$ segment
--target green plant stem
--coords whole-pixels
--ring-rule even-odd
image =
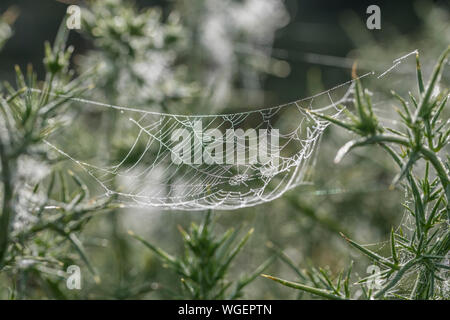
[[[289,202],[294,208],[315,221],[325,228],[337,234],[341,232],[348,234],[349,232],[342,226],[337,222],[332,219],[325,217],[320,216],[313,208],[300,201],[294,196],[288,196],[287,198]]]
[[[418,150],[426,160],[430,162],[434,168],[442,184],[447,201],[447,205],[446,207],[448,219],[450,220],[450,179],[449,175],[446,171],[444,165],[435,152],[434,152],[425,146],[419,146]],[[398,137],[390,135],[379,135],[370,138],[370,140],[374,140],[373,144],[374,143],[393,142],[405,146],[410,147],[410,142],[406,138]]]
[[[390,281],[374,296],[376,299],[381,298],[385,295],[385,293],[397,284],[402,278],[405,272],[409,270],[412,267],[418,262],[418,259],[413,259],[411,260],[401,267],[393,279]]]
[[[306,292],[332,300],[344,300],[346,299],[342,297],[331,293],[326,290],[312,287],[304,285],[299,283],[288,281],[275,277],[263,274],[261,276],[280,283],[286,286],[296,289],[302,290]]]
[[[449,209],[450,203],[450,192],[449,187],[450,183],[450,179],[449,175],[446,171],[441,161],[436,155],[435,153],[428,148],[424,146],[419,146],[418,150],[426,160],[430,161],[436,171],[443,186],[446,191],[447,204],[447,209]],[[351,146],[347,151],[356,147],[366,145],[372,144],[387,143],[395,143],[407,147],[411,147],[411,144],[409,140],[405,138],[392,135],[376,135],[358,140],[354,143]]]
[[[450,46],[448,46],[444,52],[440,56],[434,70],[433,70],[431,79],[430,79],[425,92],[417,109],[413,118],[413,125],[417,122],[420,116],[424,113],[424,109],[428,106],[429,101],[432,95],[435,85],[438,80],[441,73],[442,68],[447,57],[450,52]]]

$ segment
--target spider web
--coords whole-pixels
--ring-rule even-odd
[[[321,136],[330,123],[312,114],[310,110],[336,118],[352,99],[354,79],[313,96],[274,107],[230,114],[204,115],[176,115],[123,107],[77,98],[70,99],[79,103],[115,112],[124,125],[117,125],[115,137],[128,137],[127,147],[117,159],[97,157],[92,161],[83,160],[81,156],[69,154],[60,147],[62,143],[46,141],[49,146],[81,168],[101,189],[105,197],[114,197],[123,207],[156,207],[164,209],[191,210],[220,209],[228,210],[252,206],[276,199],[289,190],[310,181]],[[234,162],[205,161],[207,156],[221,156],[204,151],[213,146],[220,146],[228,152],[229,141]],[[183,129],[191,135],[180,143],[171,137],[178,131]],[[210,141],[202,138],[209,129],[219,130],[224,135],[215,137]],[[249,161],[251,154],[258,154],[270,152],[264,161]],[[182,161],[184,146],[192,149],[191,161]],[[240,136],[236,134],[240,129],[244,132],[249,129],[255,129],[256,135]],[[236,149],[246,156],[239,159]],[[229,140],[229,131],[233,136]],[[372,74],[368,73],[359,78]]]

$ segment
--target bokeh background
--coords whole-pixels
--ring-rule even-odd
[[[117,42],[106,43],[95,37],[95,25],[101,23],[101,19],[89,20],[80,32],[72,32],[68,42],[76,47],[72,65],[79,73],[101,60],[114,59],[114,68],[101,70],[96,81],[97,87],[91,96],[97,100],[125,105],[139,105],[150,110],[162,110],[201,113],[231,112],[280,104],[317,93],[350,79],[352,64],[357,61],[359,74],[373,70],[377,72],[387,69],[395,59],[418,48],[426,76],[440,52],[450,43],[449,17],[450,13],[445,1],[390,1],[240,0],[175,0],[171,1],[135,1],[137,8],[160,8],[163,23],[173,20],[174,32],[179,37],[176,44],[159,50],[157,59],[144,49],[133,56],[122,54]],[[214,212],[218,232],[230,227],[256,230],[232,268],[232,278],[250,272],[273,254],[272,245],[279,247],[300,267],[321,266],[337,272],[355,260],[355,270],[363,276],[370,262],[350,249],[338,234],[344,232],[360,243],[371,244],[382,253],[391,228],[400,224],[404,212],[401,203],[404,195],[402,189],[388,190],[395,171],[393,164],[376,148],[362,149],[351,154],[340,164],[334,164],[333,159],[339,147],[353,136],[332,126],[326,130],[320,149],[312,187],[295,189],[276,201],[246,209]],[[182,253],[182,240],[176,226],[187,228],[192,221],[200,221],[204,213],[194,212],[126,209],[99,216],[90,222],[81,237],[102,279],[101,284],[95,284],[86,271],[82,290],[71,294],[79,298],[131,298],[131,289],[143,283],[151,283],[149,289],[137,297],[146,299],[171,298],[171,292],[179,289],[178,279],[151,254],[127,235],[129,229],[172,253]],[[1,1],[0,12],[15,6],[19,15],[13,26],[14,35],[0,53],[0,80],[14,80],[14,64],[24,67],[30,62],[43,77],[44,41],[53,41],[67,8],[67,3],[45,0]],[[397,69],[396,81],[367,81],[373,92],[385,93],[392,89],[402,92],[417,89],[408,86],[414,83],[414,60],[407,60]],[[260,277],[245,290],[245,298],[270,299],[296,299],[296,292]],[[143,83],[118,80],[137,64],[153,70],[164,64],[156,78],[145,78]],[[366,7],[375,3],[381,7],[381,30],[367,30],[366,25]],[[265,272],[295,281],[297,276],[281,261],[275,261]],[[95,4],[88,4],[95,16],[107,2],[116,7],[119,16],[123,6],[131,2],[125,1],[99,1]],[[200,104],[188,103],[183,99],[172,101],[166,97],[173,95],[172,87],[178,88],[182,96],[201,97]],[[39,287],[32,287],[29,295],[43,299],[44,294]],[[385,102],[384,111],[389,113],[389,102]],[[84,1],[67,1],[85,6]],[[94,144],[95,138],[83,142]]]

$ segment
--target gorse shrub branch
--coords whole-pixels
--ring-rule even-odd
[[[157,247],[130,231],[129,234],[134,238],[142,243],[154,253],[168,268],[172,270],[181,277],[182,290],[178,298],[193,299],[235,299],[241,297],[243,294],[242,290],[270,265],[274,258],[269,258],[251,274],[243,277],[235,281],[229,280],[227,276],[231,264],[250,237],[254,229],[249,230],[241,240],[236,241],[238,231],[231,229],[227,230],[224,234],[218,235],[214,234],[211,211],[208,211],[201,225],[192,224],[189,233],[179,226],[179,230],[183,238],[185,253],[180,256],[174,256]]]
[[[179,62],[180,56],[186,46],[186,30],[182,24],[179,15],[174,11],[165,19],[162,10],[156,7],[147,8],[140,10],[133,1],[107,0],[105,1],[90,1],[88,8],[83,9],[82,16],[83,34],[92,41],[97,50],[89,52],[83,59],[82,68],[88,68],[93,65],[99,65],[98,71],[95,76],[97,91],[103,93],[110,103],[120,103],[124,104],[137,103],[142,104],[155,110],[160,109],[165,112],[173,111],[174,107],[185,107],[189,100],[199,89],[187,80],[189,75]]]
[[[30,65],[25,73],[16,66],[16,87],[8,83],[2,85],[0,99],[0,128],[1,194],[0,237],[0,277],[6,278],[5,283],[10,292],[10,298],[19,298],[32,297],[33,293],[27,289],[27,284],[35,282],[42,283],[42,288],[46,288],[48,297],[65,298],[66,294],[60,289],[61,279],[66,277],[65,267],[74,262],[67,248],[72,248],[93,274],[96,281],[100,280],[78,236],[78,234],[93,215],[111,208],[110,200],[99,200],[90,198],[87,186],[76,173],[64,169],[63,160],[45,141],[48,137],[57,133],[60,128],[70,123],[73,114],[69,109],[72,99],[88,89],[92,71],[76,77],[69,67],[73,47],[66,47],[68,32],[63,22],[52,47],[46,42],[44,62],[46,73],[43,83],[37,81],[37,77]]]
[[[364,284],[371,281],[372,277],[358,281],[366,299],[400,298],[405,299],[437,299],[449,297],[448,278],[450,267],[448,263],[448,253],[450,249],[450,161],[447,151],[450,139],[450,121],[442,117],[449,97],[448,88],[441,88],[439,82],[450,52],[449,46],[439,58],[427,84],[423,80],[418,54],[416,55],[418,96],[410,95],[409,102],[394,92],[391,93],[398,101],[401,107],[396,109],[403,125],[401,129],[393,129],[382,126],[373,111],[369,92],[363,89],[360,80],[356,80],[354,101],[356,114],[346,110],[346,120],[333,119],[317,113],[314,114],[361,136],[346,143],[337,153],[335,162],[339,163],[346,154],[358,147],[370,145],[380,145],[400,168],[392,182],[392,187],[402,183],[411,199],[404,206],[413,223],[410,227],[406,222],[396,231],[392,230],[390,242],[391,256],[385,257],[342,235],[349,244],[380,266],[382,270],[378,276],[383,283],[382,288],[375,289],[371,287],[367,290]],[[335,283],[325,271],[312,269],[308,277],[302,276],[306,284],[292,282],[269,276],[265,277],[311,294],[331,299],[346,299],[351,298],[347,279],[347,286],[342,286],[342,272]],[[418,178],[418,164],[424,165],[425,171],[422,178]],[[296,267],[290,262],[290,267]]]

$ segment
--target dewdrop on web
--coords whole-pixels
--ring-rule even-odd
[[[348,104],[353,101],[355,80],[375,75],[373,70],[358,77],[354,74],[353,79],[318,94],[277,106],[243,112],[223,114],[188,115],[149,111],[77,98],[71,99],[85,105],[119,111],[119,117],[125,117],[129,123],[123,134],[133,134],[135,138],[122,160],[115,164],[101,163],[90,163],[73,157],[55,144],[47,141],[48,146],[71,160],[104,190],[104,196],[111,197],[123,207],[152,207],[164,209],[195,210],[213,209],[218,210],[229,210],[261,204],[278,198],[291,189],[309,182],[318,152],[321,136],[333,119],[337,119]],[[393,66],[377,75],[383,77],[392,72],[400,62],[415,52],[394,60]],[[288,117],[296,125],[282,130],[278,120]],[[130,164],[128,159],[140,149],[136,162]],[[334,161],[338,161],[345,153],[342,148]],[[114,177],[118,177],[119,185],[113,184]]]

